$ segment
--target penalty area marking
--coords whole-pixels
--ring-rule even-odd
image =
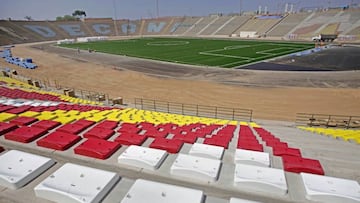
[[[152,46],[172,46],[181,45],[185,45],[191,43],[188,41],[159,41],[157,42],[148,42],[147,45]]]
[[[255,52],[256,54],[260,54],[263,56],[254,57],[250,57],[234,55],[222,54],[218,52],[220,52],[228,50],[234,50],[238,49],[247,48],[258,46],[262,46],[264,44],[259,44],[257,45],[241,45],[227,46],[222,49],[218,49],[199,52],[198,53],[198,54],[218,57],[230,58],[239,59],[241,60],[225,64],[219,65],[223,67],[230,66],[231,66],[235,64],[248,63],[252,61],[256,61],[265,59],[272,56],[289,54],[290,53],[303,49],[302,46],[290,45],[283,47],[278,47],[270,49],[263,49],[265,50]],[[284,51],[276,53],[270,53],[278,50],[284,50]],[[276,44],[269,44],[272,45],[278,45]]]

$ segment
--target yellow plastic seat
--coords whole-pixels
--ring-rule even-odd
[[[59,122],[63,124],[67,124],[72,122],[76,120],[74,117],[59,117],[53,120]]]
[[[18,115],[20,116],[29,117],[33,117],[34,118],[40,115],[40,113],[38,112],[31,111],[27,111]]]
[[[3,112],[4,113],[0,113],[0,122],[6,122],[11,120],[17,117],[17,116],[18,115],[14,114]]]
[[[51,115],[46,114],[37,116],[35,117],[39,120],[52,120],[57,118],[57,116],[55,115]]]
[[[106,119],[104,118],[106,117],[96,116],[92,116],[94,117],[90,117],[84,118],[87,120],[96,122],[100,122]]]

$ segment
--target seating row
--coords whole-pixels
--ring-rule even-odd
[[[122,182],[120,176],[113,172],[70,163],[65,163],[36,185],[33,189],[34,193],[37,197],[56,202],[100,202],[110,193],[117,184]],[[56,163],[53,159],[16,150],[11,150],[4,153],[0,154],[0,174],[0,185],[9,189],[16,190],[25,186],[41,174],[50,169]],[[305,173],[300,173],[299,176],[304,192],[305,198],[311,201],[324,202],[356,202],[360,201],[360,186],[358,182],[351,180]],[[204,192],[200,190],[145,180],[143,179],[138,179],[131,185],[123,196],[121,202],[203,202],[206,198]],[[237,164],[234,173],[233,186],[237,189],[243,191],[251,191],[264,192],[281,195],[286,194],[288,189],[285,175],[283,170],[242,164]],[[171,174],[177,176],[181,174],[191,178],[202,178],[197,174],[190,174],[196,170],[185,170],[191,166],[198,166],[201,168],[208,168],[207,173],[212,174],[217,169],[219,161],[179,154],[171,169]],[[145,156],[150,157],[154,156],[158,159],[163,159],[164,155],[162,153],[146,151]],[[139,150],[133,149],[126,152],[129,156],[133,152],[138,154],[143,153],[142,149]],[[247,201],[231,197],[230,202],[234,203]],[[119,157],[119,161],[127,161]],[[212,167],[207,167],[209,163]]]
[[[15,87],[27,89],[39,89],[39,88],[24,82],[17,80],[13,78],[8,77],[0,76],[0,81],[3,86],[11,87]],[[4,71],[10,72],[10,70],[6,70]]]
[[[354,129],[341,129],[331,128],[311,127],[307,127],[299,126],[298,128],[302,130],[308,131],[314,133],[327,136],[335,139],[342,140],[355,143],[360,144],[360,130]]]
[[[98,150],[98,152],[89,152],[88,156],[105,159],[117,150],[118,146],[111,141],[105,141],[115,133],[114,129],[118,127],[118,122],[112,121],[104,121],[95,125],[93,121],[83,120],[79,120],[69,124],[62,125],[60,122],[48,120],[42,120],[37,122],[37,119],[29,117],[18,117],[13,119],[8,123],[0,122],[0,135],[4,135],[5,139],[25,143],[31,142],[41,137],[43,137],[36,142],[38,146],[45,147],[57,150],[65,150],[77,143],[83,138],[89,139],[79,146],[77,147],[89,148],[88,151]],[[185,142],[184,140],[174,136],[171,140],[164,137],[156,137],[149,146],[150,148],[163,149],[170,153],[178,153]],[[121,134],[114,139],[115,143],[127,145],[140,145],[149,137],[155,137],[150,135],[130,133],[122,127],[118,130]],[[96,141],[100,146],[94,148],[89,145],[91,139],[104,139]],[[131,124],[126,124],[123,126],[132,126],[138,132],[142,130]],[[98,153],[103,154],[100,156],[95,156],[94,153]],[[90,130],[84,131],[92,125],[94,125]],[[76,147],[75,153],[80,154]],[[191,136],[180,135],[184,137],[189,137]],[[107,151],[104,148],[112,150]],[[52,130],[54,132],[47,133]],[[83,136],[77,136],[81,134]]]
[[[13,89],[5,87],[0,87],[0,96],[1,96],[13,99],[19,99],[17,98],[24,99],[33,99],[47,101],[54,101],[59,102],[61,101],[60,98],[53,95],[45,94],[41,94],[36,92],[32,92],[26,91],[19,89]]]
[[[43,100],[47,101],[53,99],[53,98],[48,99],[46,98],[51,96],[56,98],[57,100],[66,102],[83,104],[87,104],[98,105],[103,104],[100,102],[92,101],[84,99],[78,98],[73,97],[57,93],[39,90],[39,88],[33,86],[11,78],[0,76],[0,82],[4,82],[1,84],[8,86],[14,86],[18,87],[14,89],[10,88],[7,88],[6,94],[2,96],[12,98],[33,99]],[[46,95],[47,97],[42,96],[42,95]],[[13,92],[15,90],[18,92]],[[5,88],[7,87],[2,87]]]
[[[181,126],[187,126],[196,123],[200,123],[204,126],[212,125],[216,124],[221,126],[226,125],[233,125],[235,126],[237,122],[233,121],[216,119],[208,118],[203,118],[197,117],[155,112],[135,109],[123,109],[119,112],[119,108],[109,107],[93,106],[89,105],[67,104],[55,102],[27,101],[14,100],[8,99],[4,100],[0,100],[0,104],[13,106],[15,107],[28,106],[32,106],[26,111],[33,111],[41,113],[43,111],[60,112],[56,110],[71,111],[73,110],[91,114],[93,120],[98,122],[107,119],[107,120],[122,121],[129,123],[140,123],[147,122],[156,125],[172,123]],[[202,126],[202,134],[205,135],[209,131],[211,132],[213,129],[206,128],[206,132]],[[157,121],[155,123],[151,122],[153,117],[157,117]],[[82,114],[81,113],[72,112],[76,115]],[[83,114],[85,118],[86,117],[91,116],[86,114]],[[5,111],[9,109],[0,109],[0,110]],[[152,114],[151,118],[146,115]],[[96,111],[88,112],[92,110],[99,110],[95,112]],[[24,111],[23,110],[27,107],[22,107],[25,108],[20,110]],[[198,133],[201,132],[199,128]],[[111,111],[115,109],[117,111]],[[166,126],[167,129],[170,126]]]

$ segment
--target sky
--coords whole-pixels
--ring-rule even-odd
[[[157,9],[159,17],[172,16],[205,16],[214,13],[221,13],[225,14],[232,13],[239,13],[241,7],[241,11],[256,11],[260,5],[264,9],[265,5],[269,11],[273,13],[283,11],[286,3],[294,4],[294,9],[298,9],[304,7],[331,7],[344,6],[353,3],[360,4],[360,0],[0,0],[0,19],[24,20],[24,16],[30,16],[34,20],[55,20],[57,16],[71,15],[74,10],[84,10],[89,18],[104,18],[109,17],[119,19],[130,19],[153,18],[157,17]]]

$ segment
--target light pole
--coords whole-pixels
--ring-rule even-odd
[[[239,14],[241,17],[242,13],[242,0],[239,0]]]
[[[114,18],[115,35],[118,36],[118,30],[116,20],[117,22],[117,17],[116,4],[116,0],[113,0],[114,15],[115,20]]]
[[[159,7],[158,0],[156,0],[156,17],[159,18]]]

